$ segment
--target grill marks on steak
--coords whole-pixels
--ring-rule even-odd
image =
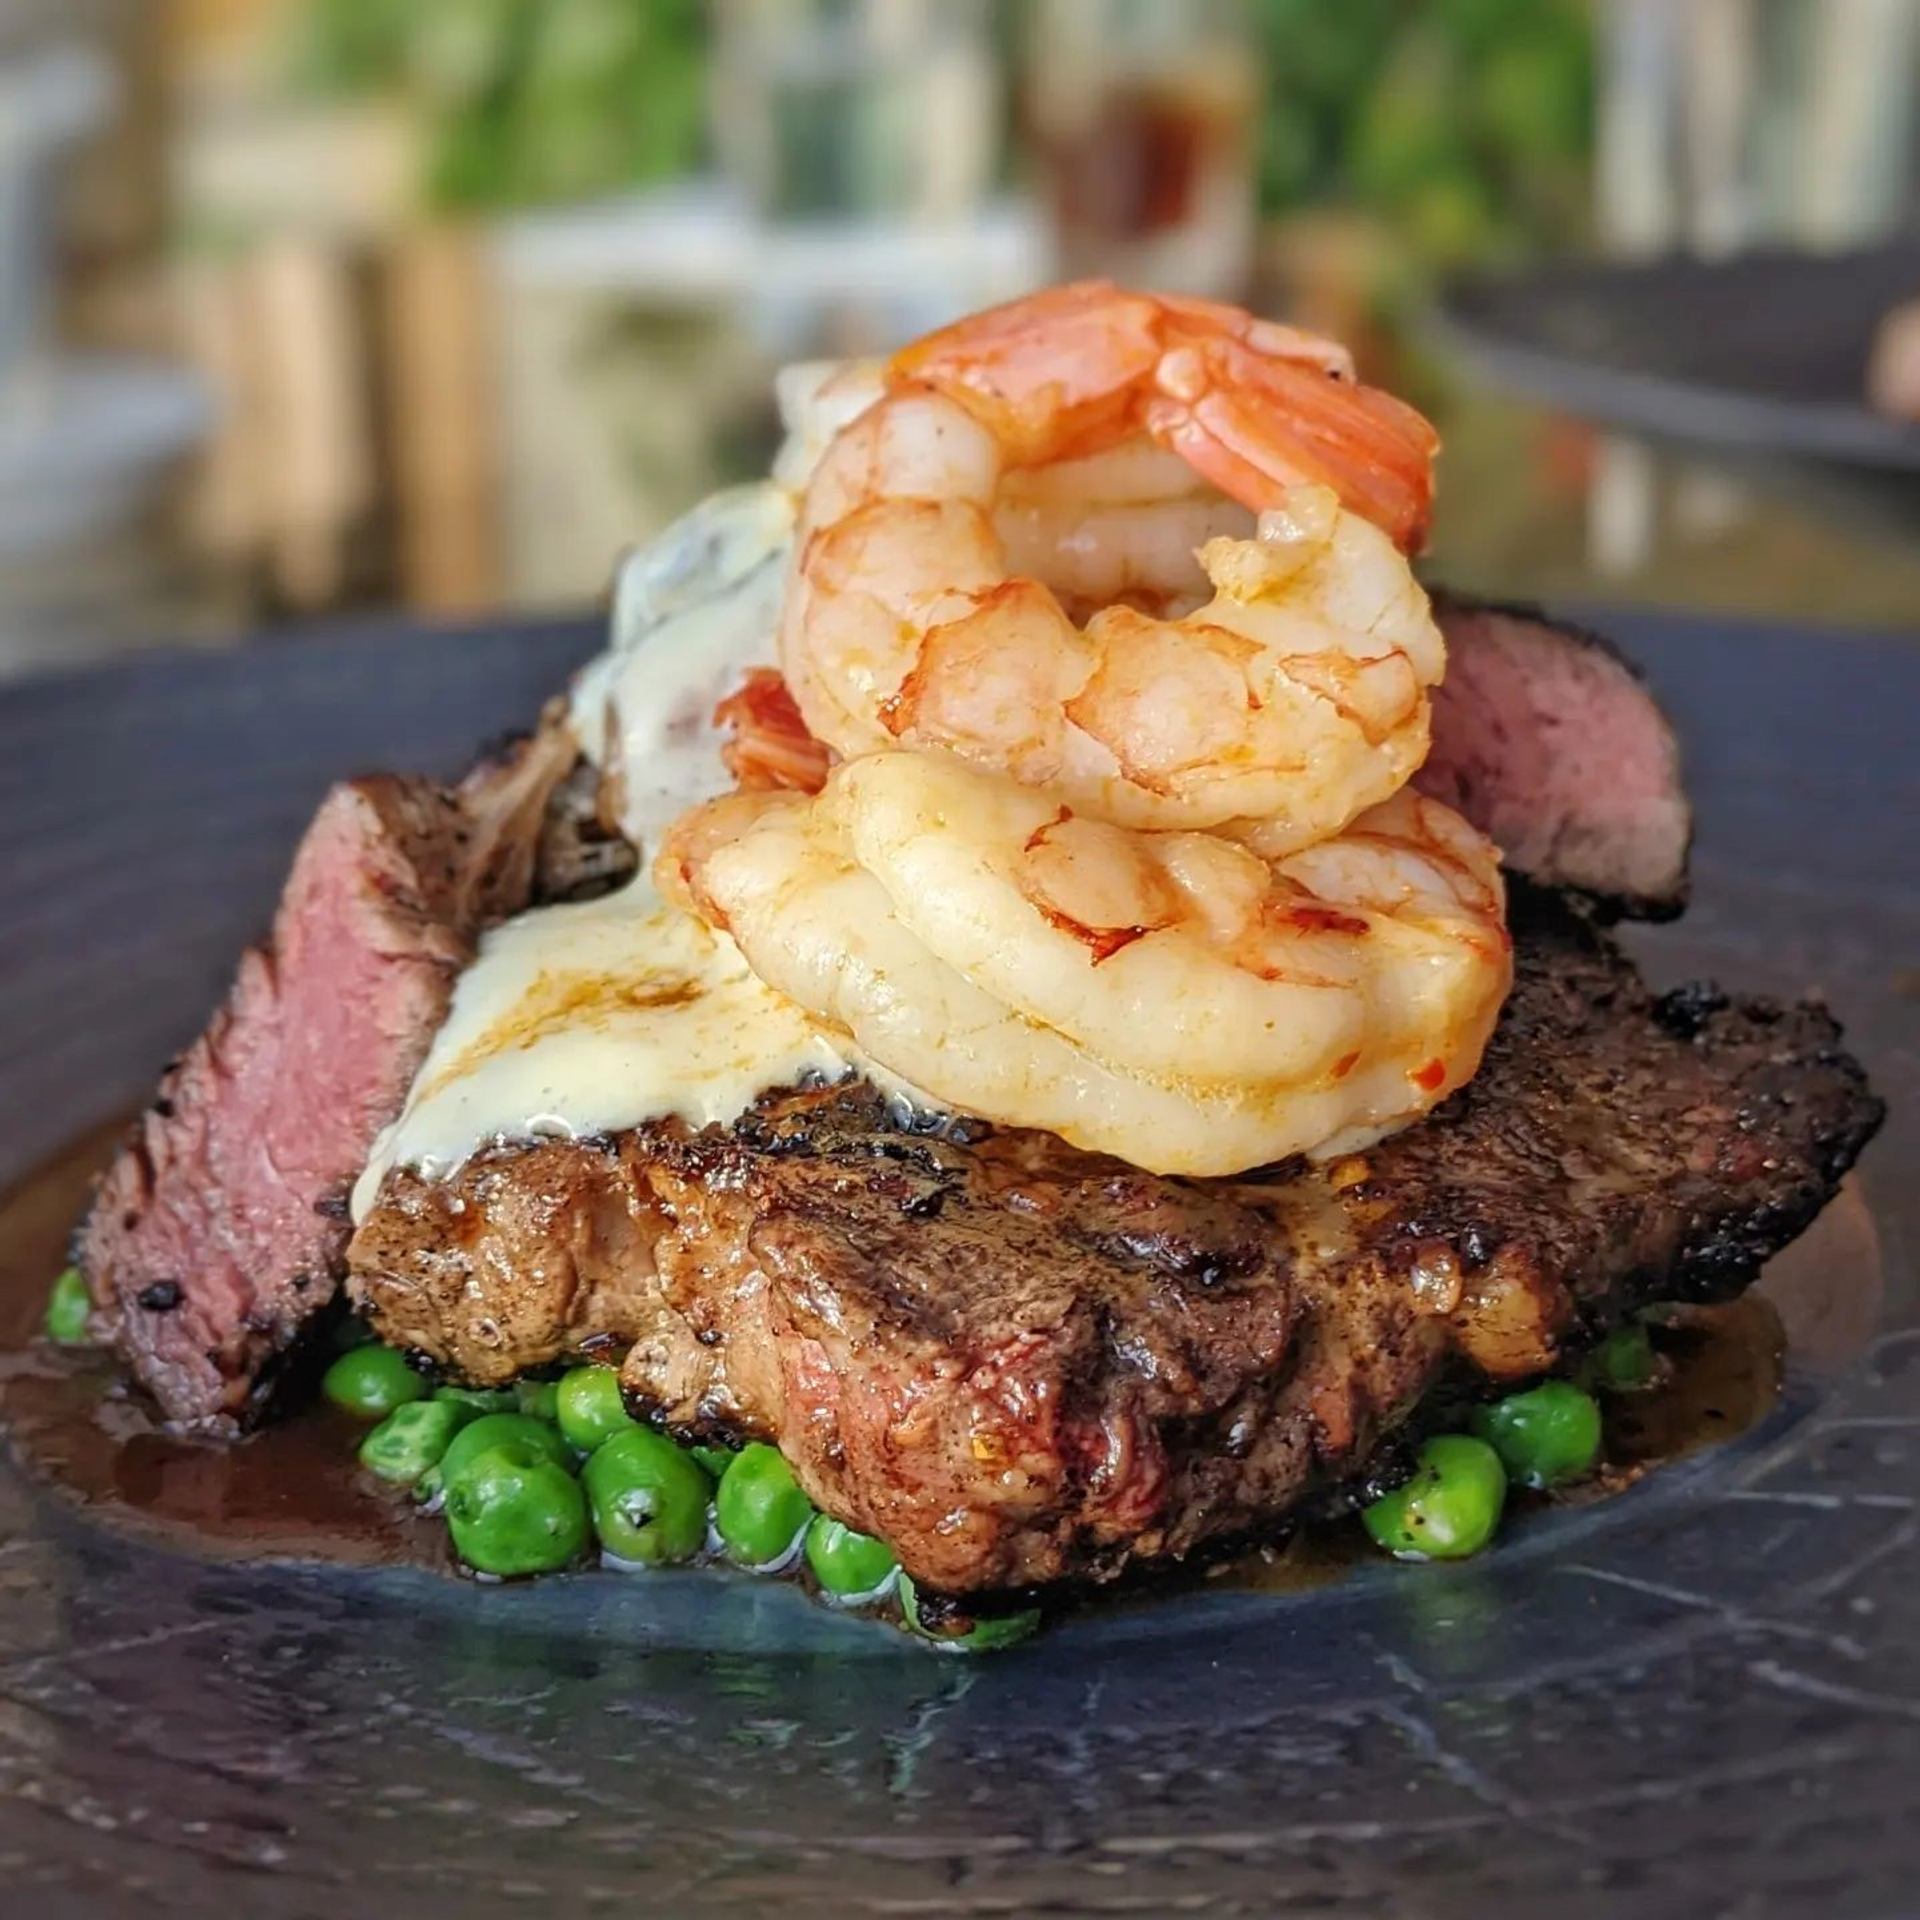
[[[1446,678],[1433,696],[1432,751],[1413,782],[1422,792],[1454,807],[1499,846],[1509,868],[1542,885],[1578,890],[1622,913],[1668,918],[1685,906],[1692,822],[1673,730],[1630,662],[1602,637],[1523,608],[1499,606],[1436,591],[1433,609],[1449,646]]]
[[[1444,1378],[1517,1379],[1549,1367],[1564,1345],[1648,1298],[1734,1290],[1813,1216],[1878,1121],[1879,1110],[1825,1012],[1690,995],[1656,1002],[1612,945],[1558,906],[1528,895],[1516,904],[1518,983],[1480,1075],[1433,1116],[1363,1155],[1232,1182],[1170,1181],[1069,1148],[1051,1136],[964,1123],[940,1134],[904,1130],[865,1086],[780,1094],[728,1130],[652,1126],[606,1141],[495,1149],[443,1183],[396,1173],[352,1246],[352,1289],[385,1335],[477,1380],[495,1380],[593,1341],[625,1346],[628,1392],[680,1429],[776,1438],[822,1507],[891,1541],[916,1579],[955,1592],[1092,1576],[1274,1527],[1291,1510],[1368,1474],[1381,1443]]]
[[[623,1382],[676,1426],[720,1425],[775,1436],[816,1498],[863,1529],[896,1542],[915,1577],[948,1589],[1019,1585],[1156,1555],[1178,1507],[1165,1432],[1224,1421],[1249,1385],[1284,1371],[1302,1306],[1280,1245],[1232,1197],[1075,1152],[1049,1136],[1015,1131],[900,1153],[877,1096],[868,1092],[788,1105],[756,1139],[702,1136],[667,1147],[652,1173],[672,1230],[658,1245],[664,1311],[629,1352]]]
[[[230,992],[205,1031],[167,1071],[154,1100],[101,1180],[77,1243],[101,1328],[173,1422],[205,1431],[231,1431],[255,1416],[304,1324],[335,1295],[348,1233],[346,1197],[378,1130],[396,1113],[482,925],[525,904],[547,799],[572,762],[572,743],[554,724],[479,767],[456,790],[386,775],[332,788],[302,840],[267,943],[244,954]]]

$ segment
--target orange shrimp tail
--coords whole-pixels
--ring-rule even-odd
[[[742,790],[751,791],[790,790],[813,794],[823,788],[832,764],[831,751],[811,733],[784,678],[776,669],[757,667],[748,670],[740,686],[717,705],[713,718],[716,727],[732,730],[722,749],[722,760]]]
[[[1323,371],[1253,350],[1241,342],[1216,338],[1166,355],[1158,372],[1162,390],[1145,406],[1146,429],[1225,493],[1256,511],[1272,505],[1287,486],[1306,483],[1330,486],[1347,507],[1378,525],[1406,552],[1419,550],[1430,522],[1438,435],[1423,415],[1383,390],[1329,376]]]

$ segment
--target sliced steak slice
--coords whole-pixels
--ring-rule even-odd
[[[1672,917],[1686,904],[1692,822],[1673,730],[1630,662],[1603,638],[1532,611],[1436,592],[1433,607],[1448,644],[1448,674],[1433,698],[1433,749],[1414,782],[1421,791],[1454,807],[1498,844],[1510,868],[1539,884],[1578,890],[1615,911],[1653,918]]]
[[[1228,1183],[1167,1180],[1068,1148],[1051,1136],[966,1123],[941,1132],[904,1131],[871,1088],[780,1094],[730,1129],[645,1128],[610,1140],[494,1149],[442,1183],[396,1172],[351,1247],[351,1289],[386,1338],[490,1383],[587,1345],[625,1345],[628,1394],[679,1431],[772,1437],[822,1507],[891,1541],[916,1579],[954,1593],[1092,1576],[1262,1531],[1377,1470],[1380,1446],[1441,1382],[1522,1379],[1644,1299],[1734,1291],[1811,1219],[1877,1123],[1880,1110],[1825,1012],[1688,994],[1655,1001],[1615,948],[1566,910],[1529,894],[1516,903],[1518,982],[1481,1074],[1432,1117],[1365,1154]]]
[[[573,762],[572,742],[554,723],[479,767],[456,789],[384,775],[339,785],[325,797],[296,854],[268,943],[243,955],[233,986],[205,1032],[168,1070],[152,1103],[99,1183],[77,1247],[95,1301],[97,1325],[174,1423],[200,1431],[231,1432],[255,1416],[304,1324],[335,1295],[347,1234],[347,1193],[379,1128],[397,1111],[481,925],[525,903],[548,796]]]

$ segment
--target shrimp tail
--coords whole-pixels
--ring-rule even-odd
[[[1379,389],[1344,381],[1310,365],[1255,352],[1236,340],[1219,339],[1167,354],[1157,369],[1158,392],[1143,408],[1146,430],[1222,491],[1256,511],[1268,508],[1289,485],[1319,485],[1331,488],[1345,506],[1382,528],[1404,552],[1417,552],[1423,544],[1433,508],[1433,463],[1441,442],[1431,424],[1412,407]]]

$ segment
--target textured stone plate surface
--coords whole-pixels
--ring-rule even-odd
[[[0,1472],[0,1910],[43,1916],[597,1913],[970,1916],[974,1914],[1568,1916],[1887,1916],[1920,1911],[1920,1292],[1914,1091],[1920,1078],[1919,646],[1637,615],[1612,620],[1682,719],[1701,808],[1698,904],[1681,925],[1636,940],[1662,978],[1712,970],[1747,988],[1827,993],[1894,1109],[1836,1219],[1800,1258],[1879,1306],[1841,1363],[1816,1330],[1801,1346],[1780,1412],[1738,1443],[1685,1461],[1606,1507],[1524,1528],[1481,1562],[1450,1570],[1369,1567],[1337,1587],[1283,1596],[1220,1588],[1090,1615],[1003,1659],[967,1665],[810,1608],[791,1591],[716,1575],[574,1579],[492,1590],[425,1576],[212,1566],[130,1545],[50,1507]],[[288,847],[329,777],[376,764],[455,768],[481,736],[522,719],[593,638],[577,627],[496,634],[341,633],[224,660],[169,659],[11,690],[0,698],[0,1165],[9,1177],[142,1092],[166,1051],[191,1032],[272,899]]]

